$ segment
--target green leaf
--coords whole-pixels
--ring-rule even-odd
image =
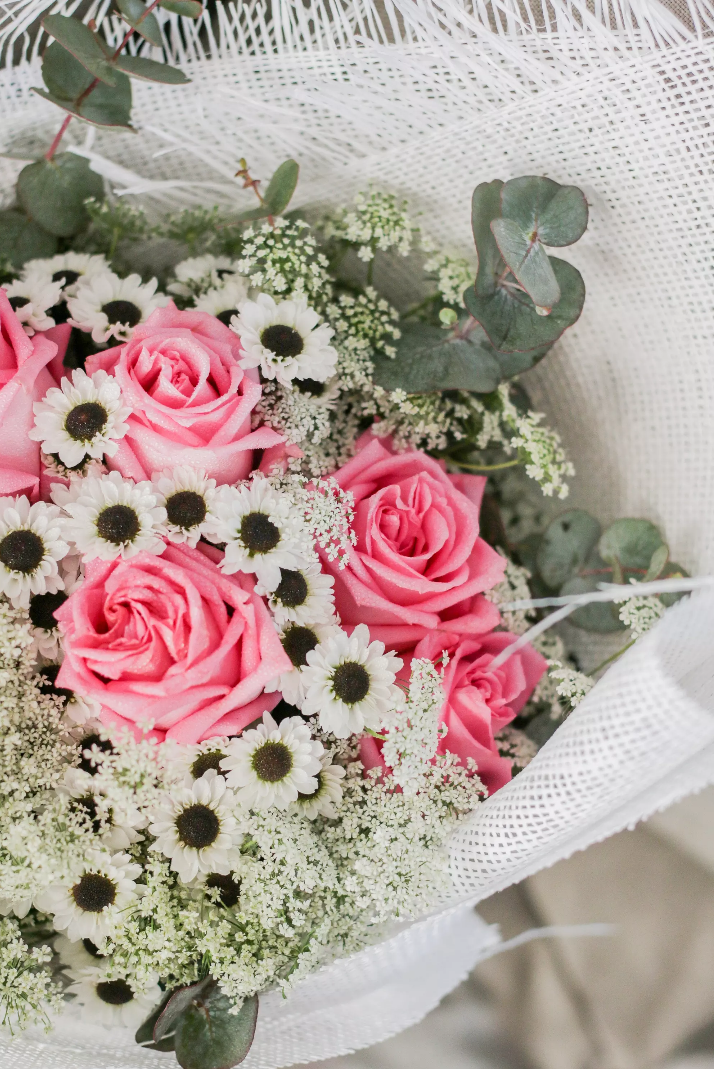
[[[501,212],[503,217],[516,222],[531,240],[539,239],[545,245],[560,247],[572,244],[580,238],[587,227],[588,217],[587,201],[581,191],[573,186],[562,186],[546,177],[522,177],[511,180],[504,185],[501,195]]]
[[[550,310],[560,299],[560,290],[547,254],[544,247],[537,239],[533,240],[524,232],[519,224],[510,219],[503,218],[492,220],[491,228],[504,261],[537,306]]]
[[[388,390],[402,389],[411,395],[448,389],[462,389],[480,393],[492,393],[501,381],[500,366],[490,345],[482,338],[462,338],[450,339],[443,329],[425,324],[408,324],[402,328],[402,337],[394,344],[398,354],[392,359],[377,353],[374,358],[374,383]]]
[[[146,13],[148,7],[140,0],[117,0],[117,5],[125,21],[143,37],[156,47],[161,47],[163,43],[159,22],[153,12]]]
[[[216,981],[209,976],[193,984],[178,989],[170,994],[157,1015],[153,1028],[153,1036],[154,1042],[159,1042],[170,1033],[174,1033],[179,1016],[196,1000],[200,998],[216,985]]]
[[[569,326],[577,320],[582,310],[585,296],[585,286],[578,270],[565,261],[552,257],[550,262],[561,292],[561,298],[548,317],[539,315],[531,298],[521,292],[515,295],[502,285],[495,287],[489,295],[483,295],[474,288],[465,290],[464,299],[468,310],[484,329],[495,349],[508,353],[515,352],[530,352],[553,344]]]
[[[178,15],[195,19],[201,15],[203,10],[202,4],[197,2],[197,0],[160,0],[160,7],[168,11]]]
[[[176,1033],[176,1058],[182,1069],[231,1069],[242,1062],[248,1054],[254,1038],[258,1009],[258,996],[253,996],[244,1002],[238,1014],[232,1014],[233,1003],[216,986],[204,1001],[190,1006],[179,1018]]]
[[[23,168],[17,180],[17,193],[19,202],[27,214],[46,231],[61,237],[72,236],[85,227],[90,220],[83,203],[89,197],[104,198],[104,185],[101,176],[92,171],[87,160],[73,153],[56,154],[50,162],[43,158]]]
[[[644,580],[646,582],[654,581],[660,576],[669,558],[669,546],[663,543],[653,552]]]
[[[46,50],[43,58],[42,75],[48,92],[35,88],[35,92],[71,114],[95,125],[132,129],[129,123],[131,107],[131,87],[128,76],[116,70],[116,84],[113,88],[100,82],[79,106],[75,103],[89,87],[94,80],[85,68],[57,42],[53,42]]]
[[[145,80],[177,85],[188,84],[191,80],[187,78],[183,72],[177,68],[145,58],[122,55],[116,61],[117,68],[130,76]]]
[[[588,559],[600,536],[601,527],[597,520],[584,510],[569,510],[552,521],[542,536],[536,557],[538,570],[545,583],[552,589],[558,589],[567,581],[578,573]]]
[[[96,36],[86,25],[76,18],[60,15],[48,15],[42,21],[42,26],[52,37],[84,66],[91,74],[112,87],[116,85],[116,76]]]
[[[476,291],[484,296],[495,292],[496,280],[503,269],[503,260],[491,230],[491,222],[501,215],[500,198],[504,183],[498,179],[489,183],[482,183],[476,187],[472,196],[472,229],[477,252],[478,264],[475,286]]]
[[[35,222],[18,210],[0,210],[0,256],[5,257],[11,261],[15,267],[21,267],[27,260],[52,256],[57,250],[57,238],[43,229]]]
[[[675,562],[669,561],[664,568],[659,577],[662,578],[679,578],[688,576],[690,574],[683,567]],[[681,593],[676,593],[662,594],[658,595],[659,598],[666,607],[670,607],[686,595],[686,591]]]
[[[502,379],[509,379],[535,366],[551,350],[552,344],[527,352],[503,352],[493,349],[500,366]]]
[[[268,218],[272,213],[262,205],[253,209],[246,210],[231,216],[230,221],[232,224]]]
[[[603,559],[609,563],[618,560],[623,569],[642,570],[643,574],[648,570],[654,553],[664,544],[658,528],[648,521],[641,519],[621,519],[613,523],[601,536],[598,546],[598,550]]]
[[[136,1043],[143,1046],[147,1049],[168,1052],[174,1051],[174,1034],[167,1035],[158,1042],[153,1042],[153,1032],[156,1022],[173,994],[169,992],[148,1018],[144,1021],[135,1034]]]
[[[625,626],[620,620],[618,615],[619,607],[608,602],[595,602],[578,608],[567,618],[573,625],[585,630],[600,633],[610,633],[624,630]],[[566,582],[560,590],[561,595],[579,594],[599,590],[598,583],[612,581],[611,572],[603,574],[576,576]]]
[[[275,216],[281,215],[285,210],[290,202],[296,187],[299,175],[299,165],[294,159],[288,159],[277,168],[270,180],[263,197],[263,203],[269,214]]]

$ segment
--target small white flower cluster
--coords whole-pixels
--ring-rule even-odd
[[[523,731],[508,725],[499,732],[495,739],[501,757],[505,757],[511,761],[514,774],[527,766],[539,750],[537,744]]]
[[[44,1025],[49,1031],[51,1014],[59,1012],[62,1006],[62,989],[53,983],[50,971],[46,968],[52,960],[52,950],[46,946],[29,948],[22,938],[18,923],[4,917],[0,922],[0,1004],[2,1008],[0,1024],[12,1032],[33,1025]]]
[[[666,607],[658,597],[653,596],[630,598],[623,603],[619,610],[619,618],[630,630],[631,637],[634,642],[652,628],[662,617],[666,611]]]
[[[369,286],[360,295],[340,294],[326,305],[325,314],[335,331],[335,345],[340,355],[338,369],[341,387],[345,390],[371,390],[373,367],[371,356],[372,352],[381,352],[391,358],[397,353],[391,342],[399,339],[401,332],[398,326],[399,314],[386,300],[381,298],[373,287]]]
[[[427,275],[435,278],[438,291],[445,304],[464,308],[463,295],[466,289],[473,284],[476,268],[465,259],[445,252],[436,251],[432,243],[422,239],[422,247],[430,254],[424,264],[424,270]]]
[[[313,237],[305,234],[308,224],[299,220],[276,219],[272,226],[268,223],[245,231],[241,257],[237,263],[238,271],[254,288],[270,295],[303,294],[309,299],[320,296],[323,300],[331,287],[327,271],[328,263],[327,258],[317,250],[317,243]]]
[[[354,515],[354,499],[351,491],[344,491],[334,478],[321,478],[307,484],[306,479],[298,475],[285,477],[281,484],[285,492],[289,494],[295,505],[301,512],[304,523],[312,539],[324,552],[329,561],[336,562],[340,568],[345,566],[356,543],[356,535],[352,527]]]
[[[532,575],[526,568],[516,564],[508,558],[499,550],[506,560],[506,566],[503,580],[490,590],[485,592],[484,596],[498,606],[512,602],[530,599],[531,593],[528,581]],[[535,615],[535,609],[523,609],[502,611],[502,618],[505,629],[514,634],[521,635],[529,629]]]
[[[328,221],[326,228],[326,235],[358,246],[357,255],[365,262],[372,260],[376,250],[384,251],[395,249],[401,256],[406,256],[411,252],[415,228],[408,216],[406,202],[399,202],[393,194],[372,191],[357,193],[354,201],[355,207]]]
[[[528,476],[538,482],[544,495],[549,496],[556,494],[559,499],[566,499],[569,489],[563,478],[574,476],[575,470],[563,451],[559,434],[551,429],[540,425],[544,417],[542,413],[532,412],[520,413],[509,399],[507,385],[499,388],[502,399],[504,419],[516,432],[509,442],[511,448],[518,450]]]
[[[395,721],[388,731],[382,752],[386,765],[391,768],[394,781],[408,795],[416,795],[423,787],[442,735],[439,729],[439,716],[444,700],[441,678],[432,662],[426,659],[413,659],[411,667],[410,685],[406,704],[396,714]]]
[[[548,673],[551,678],[557,681],[556,692],[559,696],[566,699],[572,709],[580,703],[595,684],[595,680],[584,673],[556,660],[550,660]]]

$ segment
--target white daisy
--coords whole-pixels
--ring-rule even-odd
[[[259,595],[267,597],[276,622],[280,626],[290,622],[301,624],[318,623],[328,623],[334,616],[334,578],[323,573],[318,562],[308,562],[295,569],[280,569],[280,581],[276,587],[269,589],[261,583],[256,584],[256,591]]]
[[[220,286],[221,282],[237,271],[237,264],[226,256],[216,257],[210,254],[205,254],[197,257],[192,257],[180,262],[173,270],[177,280],[170,283],[167,288],[170,292],[186,298],[199,294],[211,288]]]
[[[112,471],[106,476],[72,480],[68,489],[56,483],[52,487],[52,499],[70,515],[64,522],[65,535],[74,543],[85,561],[96,559],[109,560],[121,557],[127,560],[143,550],[158,555],[164,551],[165,545],[160,533],[166,518],[166,510],[158,504],[151,484],[147,481],[136,483],[123,479],[118,472]]]
[[[65,467],[72,468],[81,464],[87,456],[100,460],[104,456],[114,457],[118,449],[118,440],[125,436],[129,428],[125,421],[132,411],[124,405],[119,385],[115,379],[102,370],[96,372],[90,377],[81,368],[72,371],[72,377],[63,377],[60,388],[51,387],[41,401],[34,403],[35,425],[28,433],[32,440],[41,442],[45,454],[56,454]]]
[[[209,770],[215,770],[219,775],[224,775],[219,764],[226,755],[227,737],[217,736],[197,744],[180,744],[173,740],[166,740],[160,748],[159,757],[162,766],[166,771],[168,780],[182,783],[187,780],[189,784],[200,778]]]
[[[293,665],[291,670],[283,673],[265,685],[265,691],[269,693],[280,691],[286,701],[291,705],[301,708],[306,696],[307,678],[304,673],[307,663],[307,654],[329,638],[341,633],[340,628],[333,623],[301,624],[289,622],[280,631],[281,642]]]
[[[63,713],[63,726],[70,731],[79,727],[87,728],[90,721],[95,721],[99,726],[99,716],[101,712],[101,705],[96,699],[73,692],[71,697],[66,702]]]
[[[114,338],[119,342],[127,341],[135,325],[145,321],[156,308],[166,306],[169,297],[156,292],[157,282],[156,277],[143,285],[140,275],[134,273],[122,279],[112,272],[104,272],[89,278],[78,286],[77,293],[68,300],[69,322],[85,332],[91,331],[93,342],[103,344]]]
[[[314,309],[308,307],[306,298],[301,295],[277,304],[271,296],[261,293],[255,301],[246,300],[241,304],[238,315],[231,323],[231,327],[240,337],[244,351],[239,363],[244,368],[260,367],[264,378],[276,380],[289,388],[293,379],[310,379],[324,383],[335,374],[338,353],[329,343],[335,331],[326,324],[320,324],[320,317]]]
[[[195,300],[195,308],[212,315],[219,319],[224,325],[230,326],[233,317],[238,315],[238,308],[248,296],[248,280],[237,274],[227,274],[222,284],[209,289]]]
[[[89,851],[75,875],[70,880],[52,885],[34,899],[36,908],[53,916],[54,929],[65,932],[70,940],[89,938],[100,949],[105,941],[122,922],[143,891],[135,882],[143,870],[141,865],[134,863],[129,855],[122,852],[111,855],[102,851]]]
[[[24,279],[33,273],[43,273],[49,281],[62,284],[62,297],[74,296],[78,287],[82,282],[102,273],[110,271],[109,264],[104,255],[81,253],[70,251],[48,258],[29,260],[24,266],[20,277]]]
[[[195,546],[202,535],[215,527],[217,516],[212,512],[218,496],[215,480],[208,478],[205,470],[182,466],[171,469],[165,469],[159,473],[154,473],[152,479],[153,490],[158,505],[165,507],[166,521],[162,527],[162,532],[170,541]]]
[[[284,809],[297,800],[299,794],[313,794],[317,789],[318,783],[316,778],[321,769],[321,760],[324,750],[320,742],[312,738],[309,728],[301,717],[286,718],[278,725],[267,711],[263,716],[263,723],[229,742],[227,758],[222,761],[222,766],[228,773],[227,779],[230,786],[236,788],[238,802],[255,810],[264,810],[274,806]]]
[[[158,978],[153,973],[146,977],[146,985],[139,992],[127,978],[116,978],[110,962],[104,963],[99,962],[87,967],[67,970],[73,982],[66,991],[75,996],[71,1006],[79,1008],[81,1018],[93,1024],[98,1023],[107,1027],[121,1027],[137,1029],[158,1005],[164,994],[158,983]]]
[[[0,498],[0,593],[9,597],[14,607],[25,608],[29,606],[31,594],[55,593],[63,588],[63,581],[59,573],[58,563],[70,550],[63,538],[63,526],[60,511],[56,506],[38,502],[32,505],[24,495],[14,498],[6,497]]]
[[[345,778],[346,772],[342,766],[333,764],[331,756],[326,752],[321,759],[322,769],[317,775],[318,789],[312,794],[299,794],[295,806],[302,816],[312,820],[319,816],[334,818],[338,815],[335,806],[341,801],[343,793],[341,781]]]
[[[68,554],[58,562],[59,573],[63,584],[63,589],[55,592],[47,592],[31,596],[28,611],[31,623],[32,647],[35,654],[51,661],[61,660],[62,654],[61,634],[54,613],[81,584],[83,580],[83,572],[80,556],[73,554]]]
[[[272,487],[264,476],[256,476],[250,483],[235,487],[223,486],[215,502],[214,510],[217,520],[210,534],[212,540],[225,544],[225,555],[219,567],[229,575],[239,571],[255,573],[267,589],[275,589],[280,582],[280,568],[297,569],[304,564],[298,537],[303,532],[290,498]]]
[[[301,711],[306,715],[318,715],[321,728],[341,739],[362,732],[364,728],[376,730],[388,723],[395,710],[403,704],[402,692],[395,684],[396,674],[402,666],[402,660],[390,653],[386,654],[384,643],[377,641],[371,642],[367,625],[359,624],[348,638],[344,630],[306,654],[307,666],[303,671],[307,692]]]
[[[127,802],[119,806],[111,802],[96,788],[94,779],[81,769],[69,768],[65,770],[63,781],[56,788],[59,794],[71,799],[71,808],[85,816],[95,833],[101,836],[103,845],[113,854],[127,849],[144,838],[139,832],[148,824],[146,817],[133,805]]]
[[[79,970],[95,967],[105,957],[90,939],[86,939],[71,941],[64,935],[60,934],[54,938],[54,948],[59,957],[61,965],[68,969]]]
[[[52,282],[43,272],[35,271],[4,285],[10,303],[27,334],[32,337],[36,331],[45,331],[55,326],[55,319],[46,313],[61,300],[62,282]]]
[[[12,912],[19,919],[26,917],[32,907],[33,903],[32,898],[12,900],[13,899],[0,898],[0,915],[5,916],[9,916]]]
[[[210,769],[190,786],[177,786],[164,795],[163,803],[151,813],[149,831],[156,839],[153,848],[171,859],[171,867],[184,883],[189,883],[201,873],[227,874],[231,871],[243,834],[234,816],[235,800],[233,792],[226,787],[226,778]]]

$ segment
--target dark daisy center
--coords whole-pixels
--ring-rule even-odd
[[[13,310],[17,311],[19,309],[25,306],[30,303],[29,299],[25,297],[19,296],[15,296],[8,299]]]
[[[93,747],[102,752],[109,753],[114,752],[113,747],[110,741],[102,738],[98,734],[94,733],[86,736],[81,742],[81,759],[78,766],[81,769],[91,775],[95,775],[97,771],[97,765],[93,764],[93,759],[91,753]]]
[[[79,272],[66,269],[62,269],[55,272],[52,276],[52,282],[56,282],[64,280],[64,286],[69,286],[73,284],[78,280],[80,276]]]
[[[307,664],[307,654],[319,644],[319,638],[313,630],[307,627],[299,625],[293,625],[285,630],[282,641],[285,651],[295,667],[300,667]]]
[[[206,888],[218,888],[220,903],[227,908],[231,908],[238,902],[241,886],[240,881],[235,878],[233,873],[226,875],[211,873],[206,880]]]
[[[65,430],[70,437],[77,441],[89,442],[106,428],[108,414],[104,406],[97,402],[87,402],[78,405],[69,412],[65,420]]]
[[[184,809],[176,819],[176,827],[179,838],[186,846],[201,850],[211,845],[218,837],[220,830],[220,821],[214,811],[207,806],[200,804],[194,804]]]
[[[29,616],[33,626],[48,631],[53,630],[57,625],[57,621],[54,615],[55,611],[67,600],[67,594],[62,591],[53,593],[47,592],[30,596]]]
[[[69,689],[58,687],[56,682],[61,666],[57,664],[49,664],[41,667],[38,672],[40,678],[39,685],[40,689],[43,693],[50,694],[61,697],[69,701],[73,696],[73,692]]]
[[[309,378],[295,379],[295,384],[301,393],[311,396],[320,396],[324,393],[325,387],[325,383]]]
[[[11,530],[0,542],[0,560],[7,569],[25,574],[31,574],[42,562],[44,555],[44,544],[41,538],[31,530]]]
[[[370,686],[370,676],[364,666],[355,662],[346,662],[336,667],[333,674],[332,687],[334,694],[346,704],[354,704],[363,700],[369,692]]]
[[[128,1003],[133,1000],[134,994],[128,983],[123,979],[108,981],[101,981],[96,986],[96,992],[99,999],[111,1005],[123,1005]]]
[[[102,306],[101,310],[107,317],[109,324],[120,324],[132,327],[139,323],[141,319],[141,310],[132,302],[120,299],[111,301]]]
[[[216,317],[226,326],[230,326],[231,319],[238,314],[238,310],[235,307],[230,309],[227,309],[218,313]]]
[[[286,777],[293,767],[293,756],[289,747],[284,742],[268,741],[254,751],[251,762],[253,769],[260,780],[271,783],[279,782]]]
[[[296,607],[303,604],[307,599],[309,591],[307,580],[299,570],[281,569],[281,580],[274,594],[275,599],[279,601],[286,607]]]
[[[304,346],[303,339],[299,332],[290,326],[279,324],[275,324],[266,328],[261,335],[261,341],[264,347],[272,352],[279,358],[288,358],[298,356],[303,350]]]
[[[184,529],[189,529],[203,522],[207,511],[205,501],[202,495],[194,491],[186,490],[174,493],[167,499],[166,507],[168,522]]]
[[[71,893],[78,908],[87,912],[98,913],[114,903],[116,898],[116,884],[106,876],[98,873],[87,873],[81,877],[79,881],[72,889]]]
[[[251,512],[242,518],[240,526],[240,538],[251,555],[268,553],[276,547],[280,541],[280,529],[262,512]]]
[[[139,519],[135,510],[129,506],[121,504],[106,507],[99,515],[96,524],[98,534],[106,540],[114,544],[120,544],[132,541],[140,531]]]
[[[211,751],[210,752],[199,754],[190,767],[191,774],[195,779],[199,779],[208,771],[212,769],[221,774],[223,774],[220,763],[226,756],[222,751]]]
[[[105,957],[107,955],[102,954],[92,940],[87,938],[82,939],[82,944],[84,948],[92,957],[101,958]]]

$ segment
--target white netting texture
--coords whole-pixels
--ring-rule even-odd
[[[73,123],[68,140],[114,183],[157,209],[183,203],[250,203],[232,176],[241,155],[262,175],[290,154],[302,163],[297,205],[342,201],[371,181],[408,197],[425,231],[450,250],[470,253],[469,200],[475,182],[538,173],[584,188],[591,206],[591,226],[568,255],[584,275],[589,293],[583,318],[527,380],[531,395],[560,431],[579,472],[572,499],[607,521],[623,515],[647,516],[663,527],[675,558],[694,572],[714,572],[714,361],[714,306],[708,294],[714,255],[713,12],[706,2],[689,0],[679,21],[655,0],[575,2],[419,0],[276,0],[269,19],[261,3],[218,3],[217,24],[196,25],[162,13],[167,54],[194,79],[186,89],[134,83],[136,135],[97,135]],[[714,594],[707,591],[680,606],[614,667],[520,777],[490,800],[452,846],[458,890],[475,901],[651,813],[714,779]],[[286,1001],[266,996],[255,1046],[245,1066],[264,1069],[335,1055],[376,1041],[419,1018],[468,970],[494,937],[462,906],[309,979]],[[58,126],[57,111],[29,91],[40,83],[37,49],[23,34],[41,10],[73,8],[40,0],[0,0],[0,143],[0,151],[19,153],[33,141],[45,143]],[[71,1030],[46,1041],[35,1037],[0,1049],[2,1069],[132,1069],[172,1061]],[[0,157],[0,188],[8,197],[22,162]],[[98,0],[90,11],[100,20],[109,4]]]

